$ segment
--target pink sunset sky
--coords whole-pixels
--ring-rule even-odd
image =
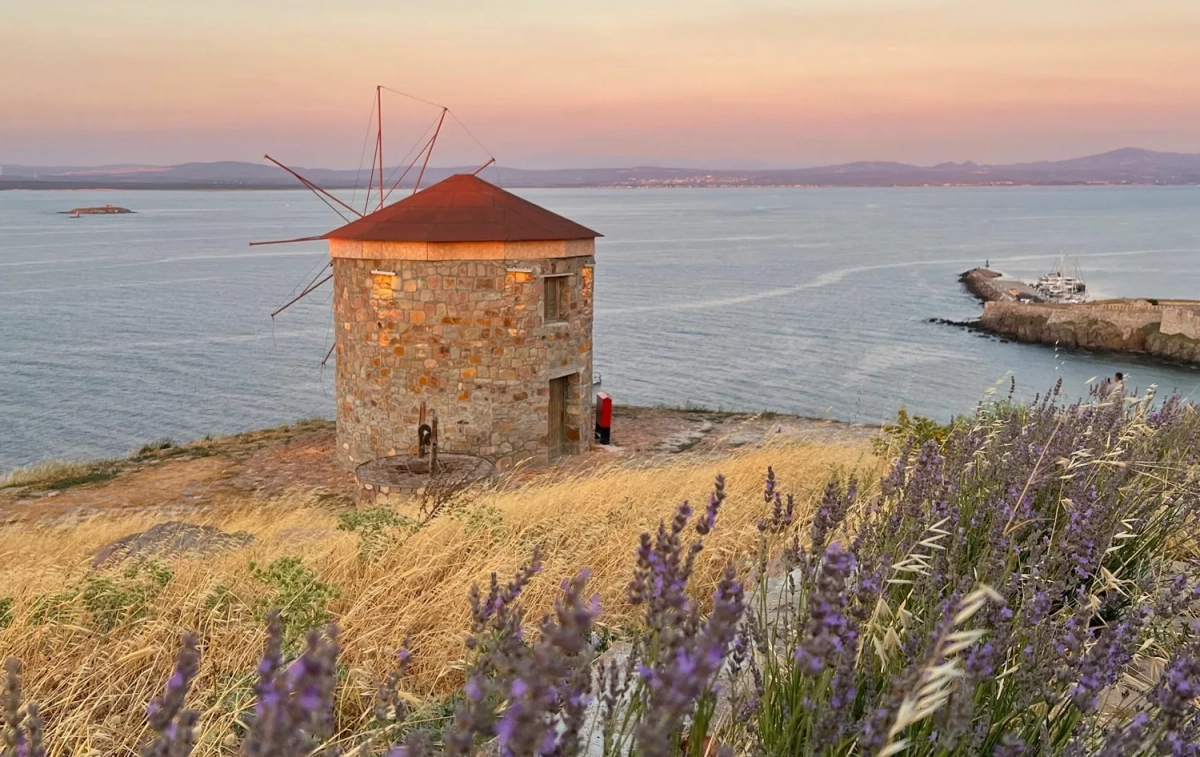
[[[449,105],[504,165],[534,167],[654,164],[795,166],[862,160],[1005,162],[1073,157],[1125,146],[1200,153],[1200,2],[1189,0],[612,0],[588,3],[560,0],[6,0],[0,23],[0,163],[47,165],[257,160],[267,151],[299,166],[353,167],[358,164],[376,83]],[[399,157],[437,112],[393,96],[385,99],[389,146]],[[449,133],[441,162],[475,160],[468,139]]]

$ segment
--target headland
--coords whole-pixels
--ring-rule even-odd
[[[32,521],[50,524],[77,523],[93,516],[182,516],[226,510],[235,504],[277,498],[296,486],[319,491],[333,503],[352,507],[358,487],[354,475],[338,465],[334,422],[314,419],[279,427],[183,444],[162,440],[147,444],[126,458],[71,463],[52,461],[14,471],[6,478],[0,469],[0,524]],[[676,460],[723,459],[730,455],[787,441],[843,450],[859,450],[880,432],[877,426],[766,413],[730,412],[695,407],[665,408],[618,406],[614,408],[613,445],[596,445],[584,454],[566,457],[551,465],[511,472],[503,478],[505,488],[584,474],[613,466],[657,466]]]
[[[985,269],[972,269],[959,277],[968,290],[984,303],[983,315],[972,327],[1020,342],[1042,344],[1064,348],[1148,355],[1173,361],[1200,365],[1200,300],[1163,300],[1148,298],[1129,298],[1082,302],[1051,302],[1027,284],[1004,279],[1000,273]]]

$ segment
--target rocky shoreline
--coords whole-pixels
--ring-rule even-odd
[[[1004,280],[996,271],[976,268],[960,274],[960,280],[970,292],[984,303],[983,313],[977,321],[953,324],[1024,343],[1041,344],[1062,349],[1077,349],[1146,355],[1186,364],[1200,365],[1200,300],[1121,299],[1079,303],[1048,303],[1025,285]]]

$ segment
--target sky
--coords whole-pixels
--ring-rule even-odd
[[[259,160],[266,151],[293,165],[351,168],[359,165],[377,84],[449,106],[487,151],[449,120],[434,163],[457,164],[493,154],[501,164],[531,168],[638,165],[785,167],[867,160],[1008,162],[1075,157],[1125,146],[1200,153],[1200,3],[1195,0],[687,0],[202,0],[0,0],[0,162],[31,165],[168,164],[192,161]],[[402,155],[439,114],[437,109],[387,92],[383,103],[387,156]]]

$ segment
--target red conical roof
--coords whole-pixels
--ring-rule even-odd
[[[454,175],[411,196],[323,235],[327,239],[370,241],[427,242],[543,241],[591,239],[602,235],[469,174]]]

